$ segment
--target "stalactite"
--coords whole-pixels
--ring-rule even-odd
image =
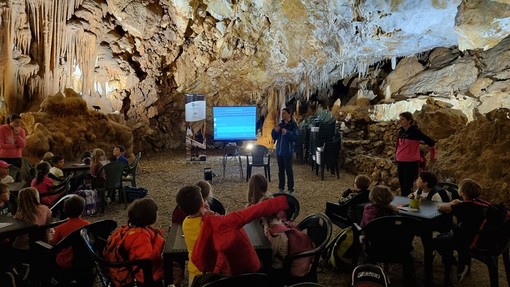
[[[2,105],[0,109],[9,111],[16,107],[16,102],[15,93],[13,85],[12,60],[12,49],[10,43],[12,43],[14,33],[13,32],[13,26],[11,20],[13,12],[10,7],[4,7],[0,9],[0,75],[1,79],[0,92],[0,97],[2,100]]]
[[[29,19],[31,20],[30,27],[35,38],[35,42],[39,43],[38,48],[33,56],[35,61],[42,64],[43,76],[39,81],[43,81],[43,85],[34,85],[34,89],[38,89],[38,96],[43,97],[63,90],[69,81],[65,80],[65,76],[60,68],[60,59],[66,59],[68,66],[68,70],[63,70],[73,72],[69,68],[69,64],[75,60],[75,54],[79,58],[77,62],[81,62],[81,56],[89,57],[88,53],[82,53],[67,55],[68,50],[73,50],[73,48],[69,49],[68,45],[81,45],[80,50],[90,45],[90,38],[70,42],[68,38],[78,37],[75,35],[69,35],[66,25],[66,21],[72,17],[76,8],[83,4],[83,0],[70,0],[66,1],[54,0],[50,1],[44,0],[33,0],[26,2],[28,6]],[[90,89],[93,75],[86,75],[87,84],[83,86]],[[88,58],[83,62],[89,63]]]
[[[305,74],[305,94],[307,102],[309,101],[310,97],[310,83],[308,74]]]

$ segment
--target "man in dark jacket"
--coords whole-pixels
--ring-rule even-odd
[[[287,185],[289,194],[294,192],[294,182],[292,165],[294,145],[298,132],[297,124],[293,121],[291,112],[289,108],[282,108],[282,122],[272,130],[272,136],[273,140],[277,140],[276,153],[279,170],[278,177],[279,175],[279,191],[283,193],[285,185],[285,172],[287,175]]]

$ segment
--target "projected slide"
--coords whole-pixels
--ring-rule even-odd
[[[243,106],[239,107],[213,107],[214,129],[214,140],[219,141],[253,140],[256,139],[256,106]]]

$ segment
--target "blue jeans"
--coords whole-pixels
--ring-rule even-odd
[[[286,172],[288,182],[287,185],[289,193],[294,191],[294,181],[292,165],[293,156],[292,154],[288,156],[277,156],[277,160],[279,169],[278,175],[279,179],[279,190],[283,190],[285,186],[285,174]]]

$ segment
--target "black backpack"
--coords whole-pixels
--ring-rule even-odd
[[[476,235],[471,243],[470,248],[478,248],[487,249],[495,247],[497,241],[499,236],[493,232],[498,232],[498,229],[501,229],[506,220],[510,220],[510,213],[509,209],[505,207],[504,203],[495,204],[482,200],[477,199],[471,202],[484,207],[484,219],[481,224],[479,231]],[[500,230],[500,232],[505,232],[504,230]]]

